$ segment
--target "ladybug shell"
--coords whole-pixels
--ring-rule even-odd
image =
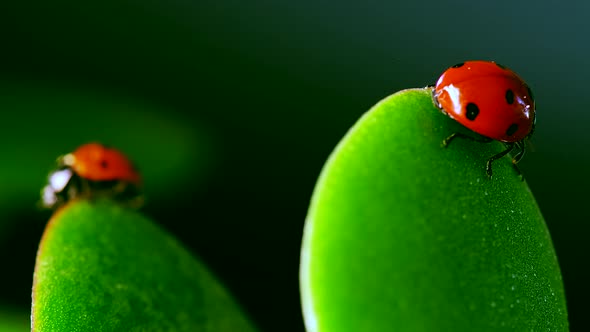
[[[504,142],[515,142],[523,140],[532,133],[535,120],[535,107],[532,93],[529,87],[516,73],[493,62],[485,61],[469,61],[449,68],[443,73],[435,86],[433,93],[435,104],[449,116],[468,128],[481,135]]]
[[[129,159],[123,154],[115,149],[109,148],[97,143],[90,143],[81,146],[74,151],[62,157],[61,163],[65,166],[69,167],[79,176],[86,179],[94,181],[124,181],[139,185],[141,181],[141,177]]]

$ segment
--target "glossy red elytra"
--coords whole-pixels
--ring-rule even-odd
[[[98,143],[90,143],[81,146],[74,151],[58,158],[58,168],[49,174],[47,185],[43,189],[41,203],[45,208],[55,208],[74,198],[92,198],[108,196],[116,200],[138,206],[141,201],[140,191],[142,182],[141,177],[129,159],[122,153],[115,149],[106,147]]]
[[[492,174],[492,162],[504,156],[516,148],[517,151],[512,160],[514,166],[523,158],[525,151],[525,141],[533,134],[535,125],[535,105],[532,92],[528,85],[513,71],[492,61],[468,61],[448,68],[439,78],[433,90],[434,104],[450,117],[484,138],[477,138],[458,133],[453,133],[443,141],[443,146],[447,147],[454,138],[460,137],[483,142],[489,142],[493,140],[504,142],[506,146],[505,150],[491,157],[486,164],[486,172],[490,178]]]

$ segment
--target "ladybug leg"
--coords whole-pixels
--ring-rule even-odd
[[[522,182],[523,180],[524,182],[524,177],[518,166],[514,163],[512,165],[518,176],[520,176]]]
[[[86,194],[90,191],[87,190],[89,189],[87,181],[86,181],[75,174],[71,177],[71,182],[67,186],[67,191],[63,201],[67,201]]]
[[[489,178],[492,178],[492,162],[503,157],[513,150],[515,144],[513,143],[506,143],[507,148],[503,151],[489,158],[486,164],[486,172]]]
[[[520,141],[515,143],[517,148],[519,149],[518,153],[515,154],[512,160],[512,163],[515,165],[520,162],[520,161],[523,157],[525,154],[525,146],[523,141]]]
[[[502,158],[513,150],[515,146],[519,149],[518,153],[514,157],[512,160],[512,164],[516,172],[520,175],[523,181],[522,174],[516,164],[521,160],[525,152],[525,148],[523,142],[518,142],[514,143],[505,143],[507,148],[503,151],[489,158],[486,164],[486,172],[489,178],[492,178],[493,171],[492,170],[492,163],[496,160]],[[442,141],[442,145],[445,149],[450,143],[450,142],[456,138],[461,138],[466,139],[477,142],[484,143],[489,143],[493,141],[491,138],[484,137],[478,138],[463,134],[464,133],[455,132]]]
[[[121,181],[117,181],[115,185],[113,186],[112,190],[115,195],[118,195],[122,193],[127,189],[127,185],[125,182]]]
[[[518,174],[521,178],[522,181],[524,181],[524,177],[521,172],[517,164],[523,157],[526,151],[524,141],[520,141],[515,143],[517,148],[520,150],[513,156],[512,163],[513,167]]]
[[[129,183],[122,181],[118,181],[111,189],[110,187],[112,197],[115,197],[118,201],[131,208],[136,209],[140,208],[144,203],[144,199],[143,195],[139,195],[137,187]]]
[[[442,106],[438,101],[435,85],[430,85],[425,88],[433,89],[432,90],[432,98],[434,105],[446,114],[446,113],[442,107]]]
[[[455,132],[442,141],[442,146],[446,148],[450,143],[450,142],[456,138],[461,138],[466,139],[477,142],[484,143],[488,143],[492,141],[492,139],[487,137],[475,138],[474,137],[463,134],[464,133]]]

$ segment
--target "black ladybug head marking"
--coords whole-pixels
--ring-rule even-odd
[[[514,123],[510,125],[506,131],[506,135],[508,136],[512,136],[513,135],[517,132],[518,128],[518,125]]]
[[[454,65],[450,68],[459,68],[463,66],[465,64],[463,63],[459,63]]]
[[[509,104],[513,104],[514,100],[514,94],[512,90],[508,89],[505,94],[505,98],[507,103]]]
[[[466,107],[466,115],[467,119],[471,120],[471,121],[475,120],[479,113],[479,109],[477,105],[473,103],[468,103]]]

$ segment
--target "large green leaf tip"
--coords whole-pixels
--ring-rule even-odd
[[[327,162],[317,183],[306,221],[301,264],[301,290],[306,327],[309,332],[414,331],[567,331],[568,325],[563,285],[557,260],[545,222],[531,192],[512,167],[509,156],[493,163],[494,177],[490,180],[485,173],[485,160],[505,148],[498,142],[486,144],[457,138],[445,149],[440,143],[453,132],[475,135],[440,112],[433,104],[430,89],[413,89],[397,93],[382,101],[360,119],[339,144]]]
[[[202,264],[191,255],[174,239],[138,212],[123,208],[110,201],[91,202],[85,201],[75,201],[57,212],[48,225],[39,248],[35,271],[33,294],[32,319],[33,330],[38,332],[53,331],[161,331],[220,332],[255,331],[238,306]]]

